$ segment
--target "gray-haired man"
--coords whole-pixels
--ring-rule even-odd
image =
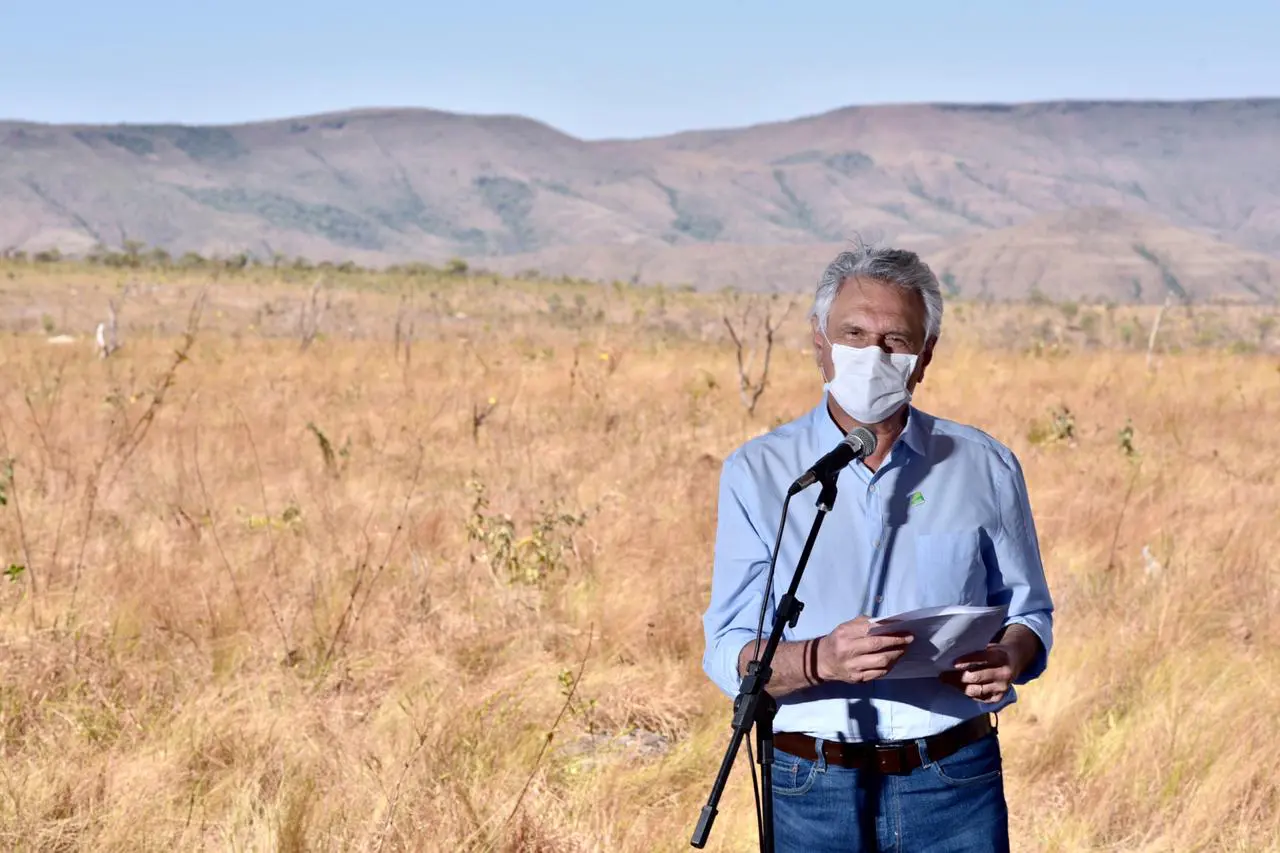
[[[1052,611],[1022,469],[1011,450],[977,428],[934,417],[910,405],[932,359],[944,309],[937,281],[929,267],[908,251],[862,248],[840,254],[828,267],[816,291],[812,322],[815,359],[824,381],[823,400],[807,414],[738,448],[723,464],[710,606],[704,615],[706,673],[732,697],[756,650],[756,628],[782,502],[792,481],[859,424],[876,432],[876,452],[840,474],[838,499],[815,545],[797,593],[805,608],[777,651],[768,690],[778,701],[774,790],[777,851],[1004,851],[1009,847],[1000,747],[990,715],[1015,701],[1014,684],[1025,684],[1043,673],[1052,643]],[[1007,623],[985,650],[959,660],[938,678],[884,679],[913,638],[896,635],[868,636],[868,618],[924,607],[955,604],[1007,605]],[[776,597],[787,589],[816,508],[804,501],[793,501],[764,618],[771,625]]]

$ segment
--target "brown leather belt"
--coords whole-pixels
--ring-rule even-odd
[[[823,753],[828,764],[855,769],[875,769],[888,774],[906,773],[923,765],[916,740],[857,742],[823,741]],[[988,714],[983,714],[925,739],[927,754],[931,761],[940,760],[996,730]],[[816,740],[808,735],[777,732],[773,737],[775,748],[807,760],[817,760]]]

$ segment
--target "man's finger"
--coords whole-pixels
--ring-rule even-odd
[[[970,684],[965,689],[966,695],[979,701],[990,703],[999,701],[1004,695],[1006,691],[997,684],[987,684]]]
[[[863,637],[858,643],[861,647],[862,653],[871,653],[896,649],[903,649],[913,641],[912,635],[894,634]]]
[[[988,684],[1006,680],[1008,675],[1003,668],[968,669],[959,673],[960,681],[965,684]]]
[[[876,671],[885,672],[902,656],[900,652],[886,652],[877,654],[861,655],[851,663],[850,669],[855,673],[865,677],[869,673]]]
[[[842,624],[837,629],[844,628],[851,631],[854,637],[864,637],[871,626],[869,618],[863,615],[857,617]]]
[[[872,656],[872,659],[876,668],[889,669],[900,659],[904,656],[905,650],[894,650]]]
[[[977,652],[970,653],[955,659],[953,662],[953,668],[962,669],[977,665],[981,665],[990,662],[989,651],[984,649]]]

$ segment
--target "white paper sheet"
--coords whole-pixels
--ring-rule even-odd
[[[1003,606],[946,606],[921,609],[873,619],[869,634],[908,633],[914,637],[906,652],[883,678],[889,679],[934,678],[941,672],[952,670],[955,658],[984,649],[1002,627],[1008,608]]]

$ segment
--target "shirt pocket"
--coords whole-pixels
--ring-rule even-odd
[[[986,605],[986,570],[981,555],[980,530],[976,529],[916,534],[915,541],[916,577],[921,607],[956,605]]]

